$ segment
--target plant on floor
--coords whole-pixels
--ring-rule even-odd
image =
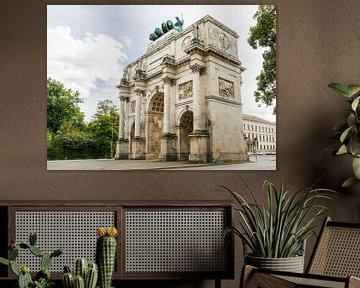
[[[36,246],[37,238],[36,233],[30,233],[29,239],[29,243],[19,242],[20,243],[12,242],[8,252],[8,259],[0,257],[0,263],[9,266],[12,271],[18,278],[18,288],[47,288],[52,287],[54,283],[50,279],[51,274],[49,269],[53,258],[59,256],[63,254],[63,249],[58,249],[51,253],[51,254],[43,252],[40,248]],[[24,265],[20,267],[16,262],[16,260],[19,255],[20,249],[24,249],[27,250],[34,255],[41,258],[40,263],[41,270],[36,274],[34,280],[32,278],[30,274],[30,270],[28,266]]]
[[[96,259],[99,270],[99,284],[100,288],[110,288],[111,286],[112,276],[114,269],[116,254],[116,237],[118,233],[117,229],[114,227],[102,227],[97,229],[97,235],[98,235],[96,251]]]
[[[356,184],[360,183],[360,85],[346,85],[338,83],[332,83],[327,86],[329,87],[341,95],[347,98],[347,101],[351,106],[349,111],[347,111],[347,118],[346,122],[342,123],[333,128],[337,132],[336,138],[340,139],[339,147],[334,151],[334,155],[344,155],[348,154],[353,158],[352,165],[354,176],[346,180],[341,186],[346,187]]]
[[[73,272],[72,273],[70,267],[66,266],[64,267],[63,280],[63,288],[95,288],[97,283],[98,275],[98,269],[97,264],[92,262],[88,263],[87,259],[83,258],[79,258],[75,260]]]
[[[276,258],[285,258],[297,256],[302,254],[304,242],[313,233],[316,226],[314,223],[317,218],[324,213],[326,207],[318,204],[318,200],[327,199],[332,199],[333,190],[325,189],[305,188],[295,193],[285,190],[282,182],[280,189],[268,180],[264,181],[264,188],[267,194],[267,202],[265,206],[261,205],[256,199],[254,194],[246,183],[241,179],[245,187],[245,191],[250,197],[252,201],[247,201],[238,193],[224,186],[219,186],[230,193],[237,202],[232,206],[240,215],[239,227],[231,227],[227,228],[226,233],[232,232],[241,238],[244,244],[248,246],[255,257]]]

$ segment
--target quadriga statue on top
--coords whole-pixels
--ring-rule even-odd
[[[169,31],[173,29],[179,32],[181,32],[183,29],[184,19],[180,20],[179,17],[175,17],[176,21],[174,24],[173,21],[169,20],[166,20],[168,21],[162,23],[161,28],[156,28],[153,33],[152,32],[149,36],[150,41],[154,41]]]

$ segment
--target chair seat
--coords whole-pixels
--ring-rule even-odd
[[[285,280],[293,283],[297,285],[294,287],[304,287],[302,286],[309,287],[317,287],[338,288],[345,288],[347,279],[346,278],[339,280],[341,281],[336,281],[336,279],[329,279],[311,278],[307,277],[310,275],[305,275],[305,278],[293,276],[280,276],[280,275],[276,277],[278,277]]]
[[[260,269],[247,265],[243,268],[242,280],[240,284],[242,288],[253,288],[296,287],[350,288],[360,287],[360,251],[359,247],[360,239],[360,223],[353,223],[335,222],[326,217],[305,274],[286,272],[279,272],[271,270]]]
[[[244,268],[243,274],[245,275],[246,279],[243,287],[254,288],[270,288],[274,287],[291,288],[305,288],[312,287],[335,288],[360,287],[360,279],[356,277],[337,277],[320,275],[310,274],[303,274],[288,272],[273,271],[264,269],[260,269],[247,265]]]

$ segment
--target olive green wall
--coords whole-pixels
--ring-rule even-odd
[[[218,200],[228,197],[210,188],[214,184],[222,184],[235,188],[239,185],[238,176],[243,176],[252,188],[257,189],[258,196],[264,201],[265,196],[261,189],[263,179],[269,179],[279,184],[283,178],[288,189],[297,189],[309,184],[324,173],[321,185],[340,191],[337,200],[332,202],[328,214],[337,220],[360,222],[360,186],[345,191],[339,188],[341,181],[351,174],[351,166],[348,158],[333,158],[325,149],[332,144],[332,128],[342,117],[346,106],[344,99],[328,89],[327,84],[331,82],[360,83],[360,4],[359,0],[272,0],[278,7],[278,145],[277,172],[255,171],[238,172],[228,171],[168,172],[164,171],[128,172],[116,171],[72,172],[46,171],[46,1],[26,1],[22,4],[10,0],[0,2],[0,142],[0,200],[52,200],[61,199],[70,200]],[[221,4],[268,4],[269,1],[235,1],[223,0]],[[126,2],[114,1],[78,1],[77,3],[121,4]],[[47,1],[47,4],[69,4],[74,1]],[[218,1],[196,1],[197,4],[216,4]],[[226,287],[236,287],[235,281],[228,281]],[[142,1],[143,5],[156,3],[152,1]],[[240,269],[240,259],[235,269]],[[194,4],[193,0],[182,3]]]

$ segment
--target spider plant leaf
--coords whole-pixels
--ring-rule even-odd
[[[234,230],[234,234],[240,237],[245,245],[249,247],[256,256],[263,257],[291,257],[300,253],[304,242],[313,232],[314,227],[313,223],[317,218],[324,213],[325,207],[316,202],[332,198],[332,190],[326,189],[313,189],[314,184],[308,188],[305,188],[293,193],[285,191],[283,183],[279,189],[269,181],[264,181],[264,188],[267,194],[267,204],[263,206],[258,204],[249,187],[246,188],[246,192],[250,194],[252,202],[248,202],[240,195],[228,189],[224,188],[235,197],[237,204],[234,208],[240,215],[241,220],[239,229]],[[309,218],[310,212],[312,216]]]
[[[255,198],[253,193],[250,188],[247,184],[242,177],[239,177],[241,180],[246,189],[247,192],[250,196],[254,204],[258,205],[256,198]]]

